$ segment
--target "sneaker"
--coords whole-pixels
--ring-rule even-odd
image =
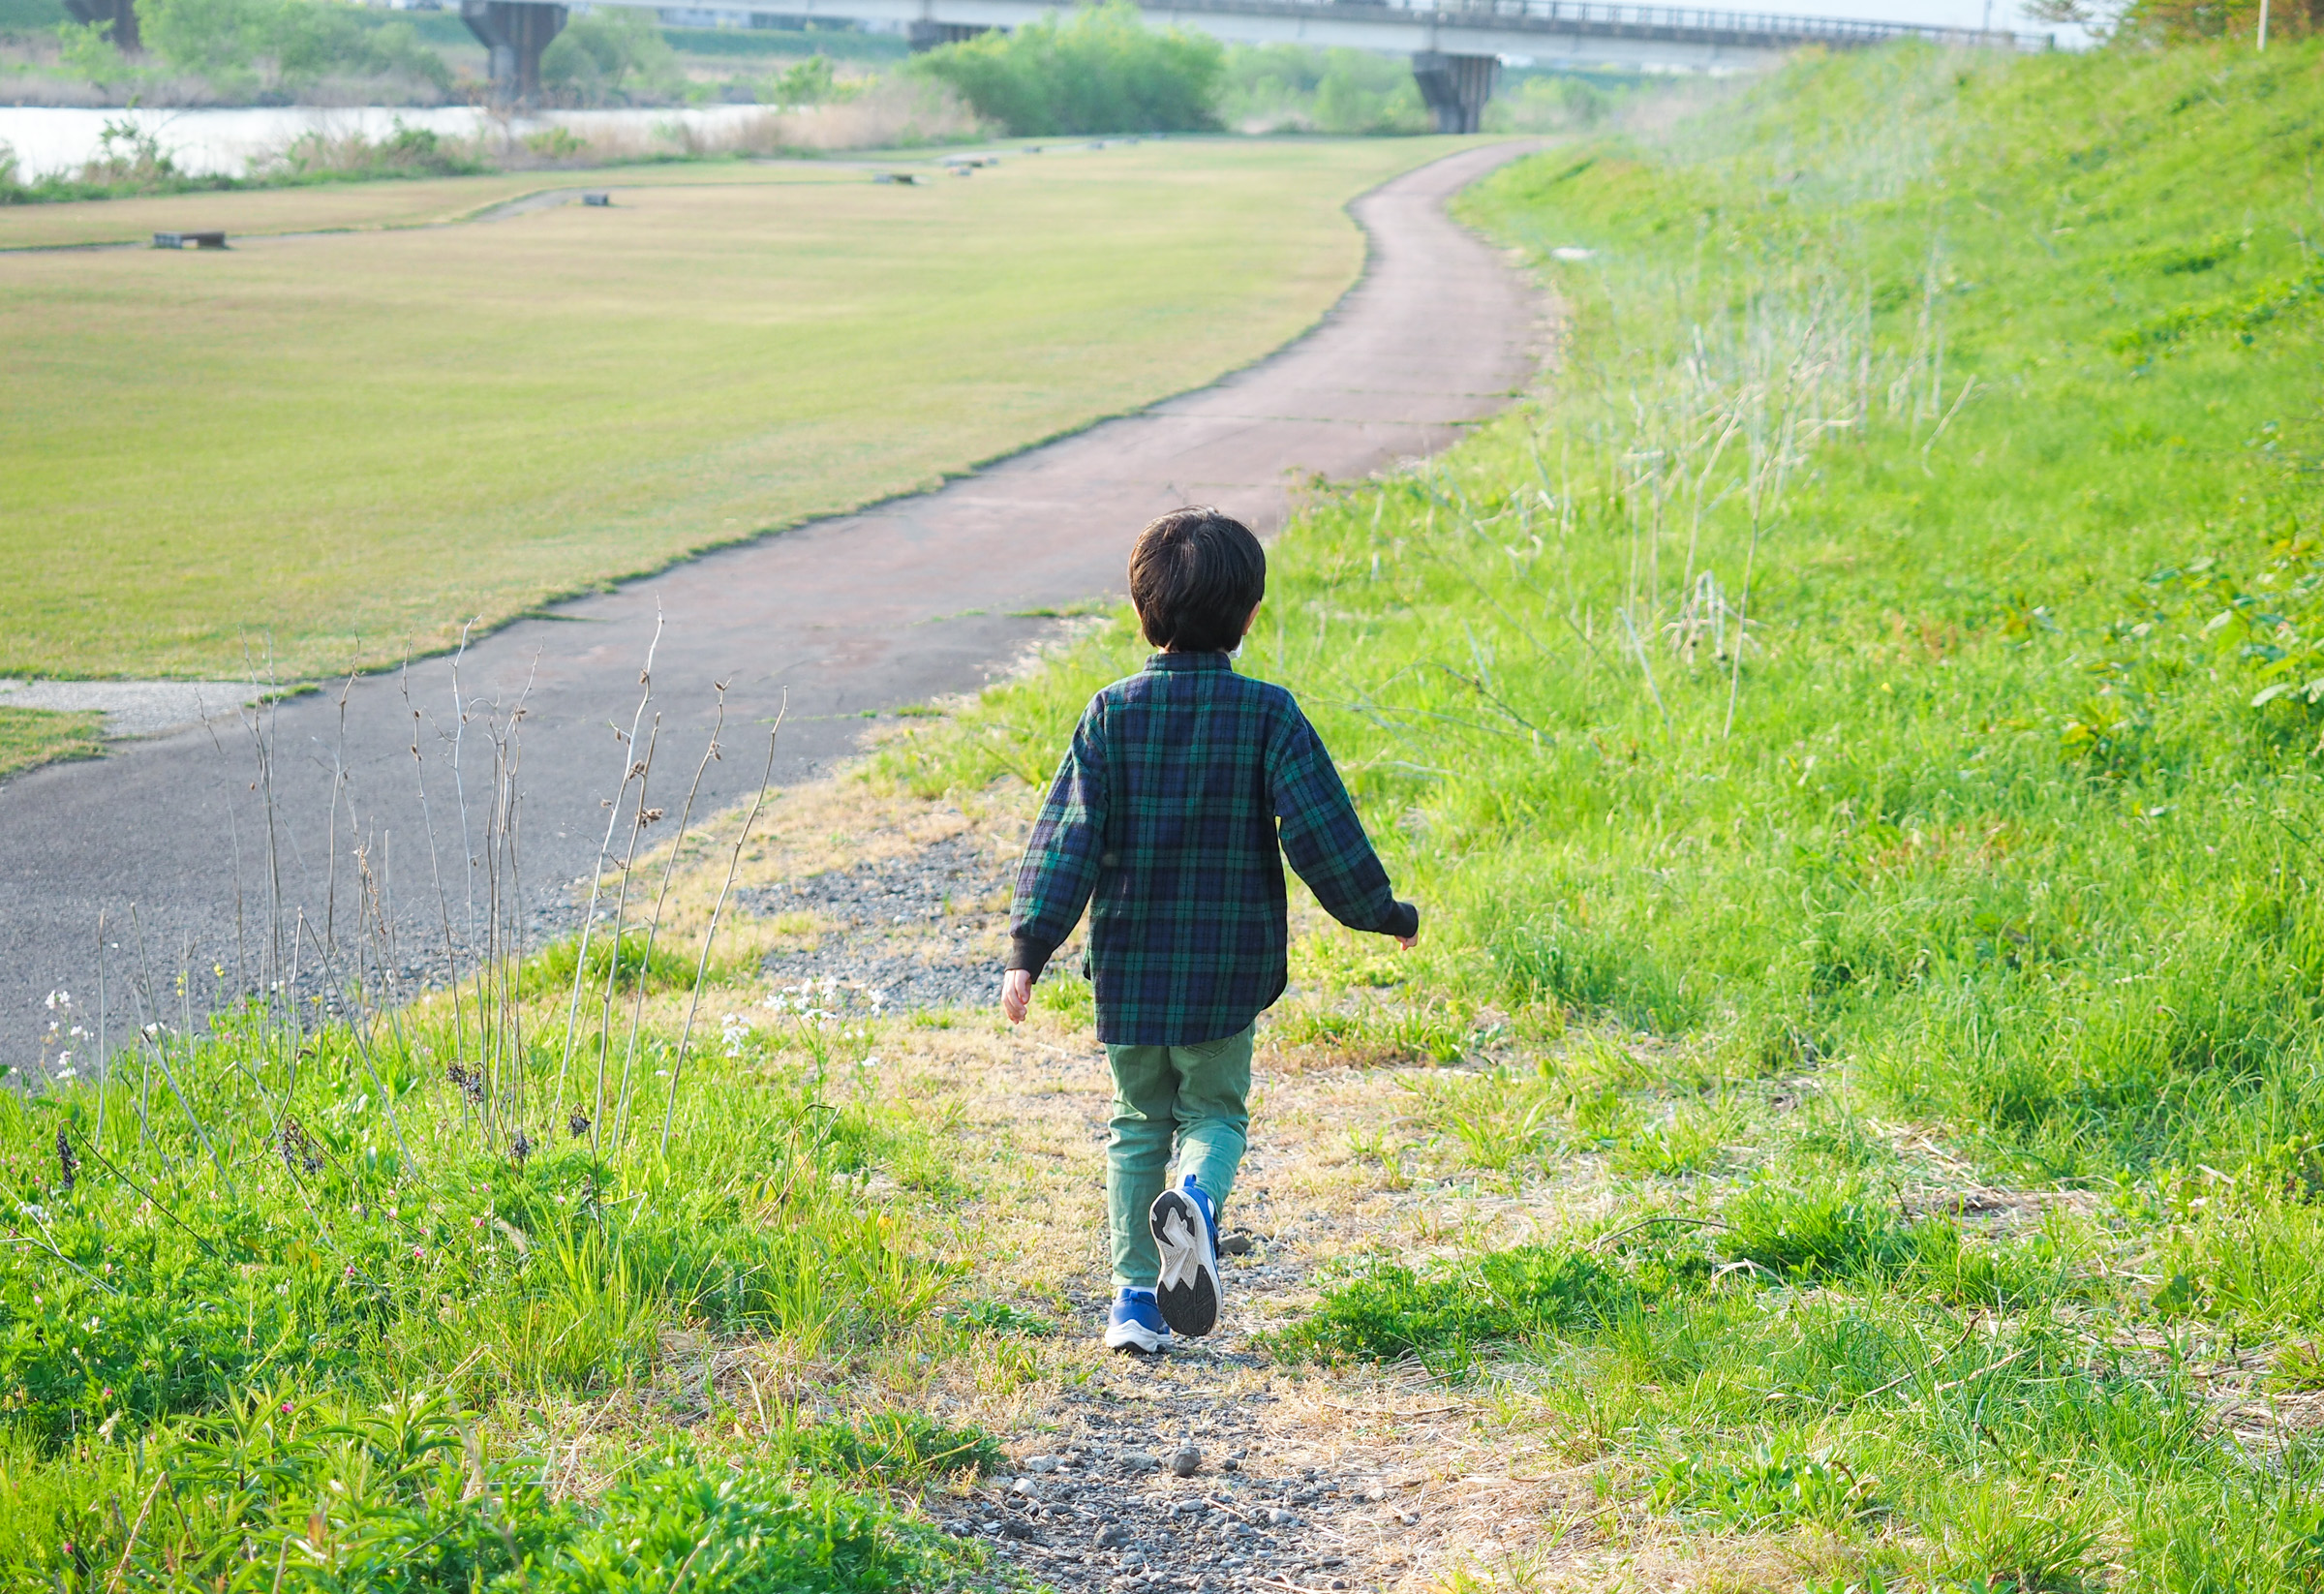
[[[1160,1274],[1155,1296],[1162,1318],[1176,1333],[1193,1336],[1207,1335],[1216,1327],[1222,1295],[1216,1249],[1215,1213],[1210,1200],[1192,1175],[1186,1175],[1177,1188],[1164,1190],[1150,1208],[1149,1223],[1160,1252]]]
[[[1126,1289],[1120,1291],[1112,1308],[1104,1341],[1108,1349],[1152,1353],[1158,1351],[1171,1335],[1171,1330],[1161,1317],[1153,1292]]]

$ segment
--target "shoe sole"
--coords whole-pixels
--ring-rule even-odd
[[[1160,1253],[1160,1278],[1156,1290],[1156,1303],[1162,1318],[1177,1334],[1201,1337],[1212,1332],[1218,1320],[1221,1295],[1215,1255],[1204,1218],[1192,1199],[1179,1190],[1165,1190],[1149,1210],[1149,1224]]]
[[[1167,1335],[1154,1333],[1135,1324],[1117,1324],[1110,1326],[1104,1337],[1105,1347],[1110,1350],[1138,1352],[1145,1354],[1156,1354],[1167,1341]]]

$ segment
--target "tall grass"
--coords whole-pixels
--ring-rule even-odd
[[[2317,1462],[2304,1431],[2253,1404],[2266,1378],[2308,1388],[2316,1305],[2305,1279],[2324,1133],[2316,881],[2320,806],[2313,279],[2313,46],[2264,55],[2202,48],[1996,62],[1911,49],[1799,63],[1668,136],[1562,149],[1507,169],[1465,201],[1471,220],[1531,253],[1563,298],[1568,330],[1544,398],[1437,463],[1318,498],[1281,543],[1242,667],[1292,686],[1323,730],[1426,927],[1423,956],[1390,965],[1330,935],[1303,943],[1277,1036],[1424,1059],[1514,1062],[1366,1142],[1385,1178],[1608,1179],[1633,1218],[1673,1218],[1646,1260],[1577,1223],[1563,1242],[1615,1274],[1581,1313],[1494,1282],[1481,1261],[1353,1278],[1293,1346],[1472,1368],[1535,1359],[1504,1411],[1625,1480],[1673,1531],[1838,1534],[1843,1567],[1922,1587],[2309,1587]],[[888,754],[890,772],[925,790],[1044,774],[1087,691],[1140,653],[1127,626]]]

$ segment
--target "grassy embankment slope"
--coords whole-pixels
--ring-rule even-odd
[[[995,455],[1207,381],[1274,348],[1322,315],[1360,268],[1362,239],[1341,208],[1349,197],[1450,145],[1410,140],[1253,145],[1219,141],[1056,151],[915,186],[797,181],[783,168],[624,183],[613,209],[557,208],[485,226],[250,240],[226,254],[26,254],[0,259],[0,316],[9,329],[12,402],[0,419],[0,460],[13,488],[0,517],[0,671],[49,676],[240,671],[247,645],[265,646],[285,675],[308,677],[445,645],[472,615],[491,621],[706,547],[920,486]],[[308,195],[219,195],[201,210],[232,232],[243,204],[281,228]],[[429,184],[391,194],[398,206],[426,202]],[[58,225],[43,212],[10,229]]]
[[[1406,961],[1330,932],[1303,941],[1275,1045],[1471,1060],[1366,1143],[1382,1180],[1525,1193],[1547,1237],[1512,1252],[1448,1241],[1417,1272],[1387,1264],[1345,1279],[1285,1348],[1325,1357],[1419,1358],[1451,1378],[1507,1381],[1486,1428],[1546,1443],[1600,1479],[1599,1504],[1544,1530],[1537,1578],[1597,1553],[1646,1578],[1723,1576],[1738,1586],[2299,1589],[2324,1572],[2317,1446],[2324,1230],[2324,933],[2313,904],[2324,842],[2315,293],[2317,47],[1992,61],[1899,52],[1799,65],[1669,141],[1564,149],[1513,169],[1471,198],[1470,215],[1542,260],[1574,317],[1551,397],[1429,468],[1321,502],[1283,540],[1246,666],[1293,686],[1319,719],[1429,932]],[[1124,629],[891,756],[890,769],[927,792],[1042,778],[1086,692],[1140,653]]]

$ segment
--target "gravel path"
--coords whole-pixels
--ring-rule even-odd
[[[878,996],[879,1004],[890,1011],[972,1005],[994,999],[1003,939],[1011,871],[986,855],[966,837],[955,837],[901,857],[736,893],[743,905],[764,917],[809,911],[830,928],[811,950],[780,952],[764,960],[764,971],[780,987],[831,980]]]
[[[926,1504],[950,1534],[986,1538],[1001,1557],[1059,1590],[1151,1591],[1347,1589],[1364,1559],[1361,1544],[1383,1514],[1396,1521],[1393,1483],[1297,1465],[1267,1449],[1267,1422],[1277,1395],[1238,1388],[1266,1364],[1250,1353],[1177,1349],[1155,1358],[1125,1358],[1116,1371],[1067,1395],[1036,1452],[963,1499],[934,1495]]]
[[[265,690],[247,682],[33,680],[0,679],[0,707],[71,712],[95,710],[106,714],[106,735],[112,738],[149,737],[202,723],[257,702]]]

